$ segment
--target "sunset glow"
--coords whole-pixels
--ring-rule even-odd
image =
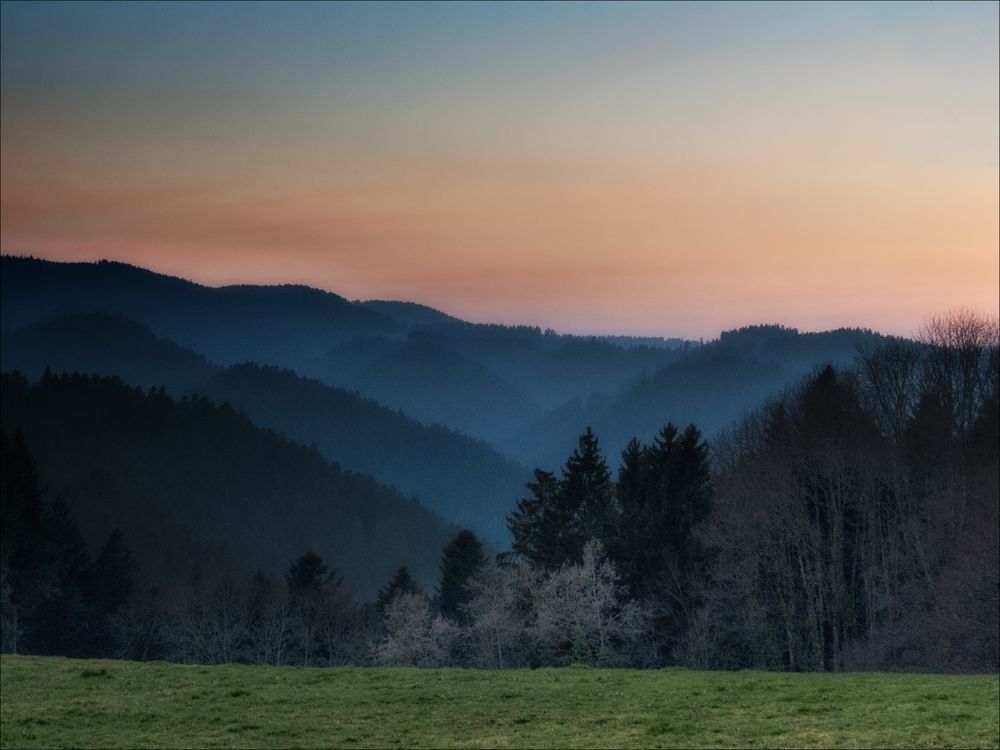
[[[441,4],[3,4],[2,29],[2,251],[63,260],[118,259],[210,284],[303,282],[353,298],[395,298],[425,303],[470,320],[536,324],[570,332],[705,336],[745,323],[775,321],[810,330],[854,325],[912,334],[928,315],[960,304],[995,313],[1000,295],[998,4]]]

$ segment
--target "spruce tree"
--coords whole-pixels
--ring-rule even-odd
[[[6,651],[34,650],[34,616],[57,589],[57,582],[48,562],[49,548],[46,531],[46,505],[37,469],[22,433],[18,430],[12,434],[0,433],[0,542],[0,571],[2,575],[3,595],[0,602],[0,643]]]
[[[481,542],[472,531],[463,530],[445,546],[440,567],[441,578],[437,594],[438,607],[442,615],[463,624],[466,620],[464,606],[472,599],[468,586],[469,582],[484,566],[486,562]]]
[[[617,504],[620,512],[614,539],[607,544],[609,557],[614,561],[623,582],[632,595],[637,591],[637,579],[641,572],[641,559],[643,548],[645,521],[645,501],[642,470],[643,448],[638,439],[632,438],[623,450],[615,490]]]
[[[286,582],[293,607],[298,606],[305,600],[320,593],[328,575],[328,568],[323,562],[320,556],[312,552],[307,552],[292,563],[286,576]]]
[[[638,524],[634,542],[636,549],[633,566],[626,581],[632,593],[642,599],[658,614],[655,626],[662,655],[665,659],[672,646],[686,629],[689,615],[699,603],[694,584],[706,567],[708,552],[697,537],[698,526],[709,516],[712,492],[708,448],[697,429],[691,424],[681,435],[673,424],[666,424],[652,444],[643,449],[641,466],[643,506],[642,516],[632,521]]]
[[[582,560],[583,546],[592,539],[596,539],[607,545],[614,533],[616,514],[611,476],[608,466],[601,453],[598,441],[589,425],[579,439],[578,445],[564,466],[560,492],[565,534],[562,538],[562,560],[577,563]]]
[[[513,538],[512,550],[515,555],[534,565],[547,565],[550,556],[553,533],[543,526],[543,520],[559,491],[559,483],[554,474],[540,469],[534,469],[534,481],[526,484],[529,496],[518,501],[516,510],[508,517],[507,522]]]
[[[513,538],[513,552],[531,564],[548,569],[555,569],[567,563],[578,563],[582,560],[583,548],[590,539],[597,539],[607,546],[615,539],[618,517],[610,471],[600,451],[598,440],[589,426],[580,437],[577,447],[564,465],[561,479],[541,469],[535,469],[535,481],[526,485],[532,495],[519,501],[517,510],[507,518]]]
[[[54,587],[50,598],[36,613],[31,646],[35,652],[68,656],[89,656],[94,648],[100,648],[100,644],[93,642],[93,605],[87,600],[93,571],[88,551],[74,519],[64,501],[57,497],[48,508],[46,515],[47,559],[46,564],[58,585]]]
[[[115,530],[103,546],[94,564],[90,600],[93,613],[93,629],[94,647],[99,655],[110,656],[116,653],[117,640],[115,624],[116,618],[127,606],[136,586],[138,566],[127,545],[121,531]]]
[[[407,566],[401,566],[397,570],[393,577],[379,593],[376,603],[378,611],[382,612],[392,599],[399,594],[423,594],[422,590],[410,574]]]
[[[116,529],[103,546],[95,562],[93,578],[93,601],[104,614],[110,616],[122,610],[127,604],[135,589],[138,567],[121,531]]]
[[[320,556],[313,552],[307,552],[292,563],[286,576],[291,610],[294,616],[294,626],[305,665],[309,665],[317,645],[317,633],[323,613],[324,587],[336,582],[336,576],[323,562]]]
[[[37,469],[22,433],[18,430],[12,434],[0,433],[0,509],[0,558],[7,568],[10,584],[15,592],[14,601],[28,593],[21,588],[29,586],[29,581],[37,576],[45,563],[46,555],[45,531],[46,511],[44,496]]]

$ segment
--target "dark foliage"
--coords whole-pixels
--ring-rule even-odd
[[[588,428],[562,470],[562,479],[536,469],[536,481],[527,485],[531,495],[519,501],[518,508],[509,518],[514,554],[532,565],[549,570],[581,562],[584,546],[591,540],[600,541],[630,594],[650,610],[655,618],[655,634],[663,661],[669,658],[670,649],[685,632],[692,614],[700,603],[696,590],[708,574],[710,554],[696,533],[710,514],[712,491],[708,450],[697,429],[690,425],[681,436],[672,424],[665,426],[652,444],[644,447],[634,438],[623,453],[617,483],[613,482],[594,433]]]
[[[119,527],[130,541],[152,581],[177,581],[194,567],[230,569],[249,567],[276,573],[303,547],[318,550],[342,572],[350,587],[368,596],[401,559],[409,561],[424,582],[435,581],[439,550],[456,531],[425,508],[364,476],[344,472],[312,451],[253,426],[245,416],[202,399],[173,400],[162,392],[142,393],[115,380],[74,376],[46,376],[35,386],[16,374],[2,376],[2,412],[11,429],[20,428],[47,480],[82,522],[83,535],[94,546]]]
[[[376,608],[381,612],[397,596],[401,594],[424,594],[421,588],[413,579],[407,566],[400,566],[385,586],[379,592],[376,601]]]
[[[112,640],[112,620],[127,605],[133,590],[137,567],[120,532],[112,533],[93,564],[73,516],[60,497],[47,501],[36,467],[21,432],[0,434],[3,476],[0,496],[3,542],[0,558],[0,583],[3,589],[0,599],[0,638],[3,650],[78,656],[112,655],[107,646]]]
[[[408,494],[419,497],[422,503],[450,521],[477,531],[497,544],[507,536],[503,520],[509,509],[510,498],[523,483],[528,471],[505,458],[488,445],[438,425],[428,426],[356,393],[297,376],[290,371],[244,363],[221,371],[198,387],[198,393],[218,403],[227,402],[244,411],[257,425],[280,431],[303,445],[314,445],[326,457],[351,470],[366,473]]]
[[[470,581],[483,570],[487,562],[481,541],[471,531],[463,530],[445,546],[442,556],[440,568],[440,580],[436,596],[438,608],[441,614],[458,622],[465,622],[467,618],[465,608],[471,599]]]

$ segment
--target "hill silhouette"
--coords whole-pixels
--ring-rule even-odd
[[[209,377],[217,368],[199,354],[167,339],[155,336],[147,327],[116,314],[97,312],[63,316],[27,325],[4,333],[0,347],[0,369],[5,371],[19,370],[35,380],[48,368],[55,372],[77,372],[98,375],[117,375],[128,384],[145,388],[162,386],[172,393],[180,394],[194,388]]]
[[[2,375],[3,430],[21,430],[50,489],[67,501],[90,540],[102,540],[113,528],[122,528],[135,545],[137,556],[159,578],[188,576],[193,564],[206,565],[228,553],[243,567],[283,575],[290,561],[308,549],[320,554],[358,594],[370,599],[399,565],[407,565],[423,585],[433,585],[442,547],[458,530],[422,505],[363,475],[344,471],[312,449],[289,442],[273,432],[255,427],[245,415],[200,398],[175,400],[160,391],[149,393],[127,386],[115,378],[46,375],[37,385],[16,374]],[[221,550],[215,557],[198,552],[207,548]]]
[[[424,504],[447,519],[496,542],[507,538],[505,519],[530,473],[485,444],[442,426],[428,426],[355,393],[301,377],[289,370],[243,363],[220,371],[198,387],[198,392],[216,402],[228,402],[241,409],[256,424],[278,430],[298,442],[315,446],[322,454],[348,468],[371,475],[409,495],[419,496]]]
[[[213,288],[117,262],[77,263],[57,263],[30,258],[3,256],[0,260],[0,309],[4,327],[12,328],[66,314],[98,311],[117,313],[150,327],[156,334],[191,348],[218,364],[230,364],[245,360],[299,366],[313,355],[320,342],[328,344],[363,334],[394,332],[400,327],[390,318],[329,292],[296,285],[268,286],[241,285]]]
[[[148,328],[117,315],[95,313],[65,316],[8,332],[3,339],[2,370],[19,370],[35,381],[46,370],[97,375],[118,375],[127,384],[146,388],[163,386],[173,396],[201,395],[218,404],[229,403],[246,414],[257,425],[276,430],[304,446],[314,445],[327,458],[352,471],[368,474],[408,496],[417,496],[427,506],[453,523],[461,524],[496,542],[506,538],[505,515],[530,473],[485,444],[446,427],[427,425],[350,390],[331,387],[278,367],[245,363],[224,368],[208,363],[203,357],[166,339],[156,337]]]
[[[725,332],[717,340],[683,352],[671,363],[613,393],[572,400],[541,417],[519,434],[499,443],[499,447],[518,460],[553,468],[571,448],[580,425],[589,425],[600,435],[607,455],[617,456],[632,437],[648,442],[668,420],[678,424],[696,423],[709,437],[729,427],[747,411],[760,407],[765,401],[793,385],[822,364],[851,365],[859,347],[885,338],[868,330],[846,329],[820,333],[804,333],[779,325],[761,325]]]
[[[437,424],[485,441],[524,466],[557,464],[586,424],[595,427],[609,453],[616,453],[632,435],[648,440],[666,421],[699,423],[709,436],[823,363],[843,364],[852,360],[857,346],[878,339],[877,334],[859,329],[807,334],[778,325],[753,326],[723,333],[717,340],[702,344],[671,339],[569,336],[534,327],[468,323],[426,306],[394,301],[351,302],[338,295],[304,287],[206,287],[118,263],[68,264],[6,256],[2,257],[2,309],[5,328],[47,320],[71,310],[88,313],[98,310],[120,314],[220,365],[254,362],[279,366],[332,386],[354,391],[430,426]],[[427,492],[425,483],[407,483],[402,476],[392,476],[392,483]],[[438,500],[459,508],[459,498],[444,492]],[[296,437],[326,445],[321,434]]]

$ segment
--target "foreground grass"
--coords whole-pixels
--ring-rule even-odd
[[[998,747],[998,677],[874,674],[802,674],[603,670],[577,668],[498,672],[494,671],[351,668],[319,669],[236,666],[202,666],[3,656],[0,663],[0,747],[711,747]]]

